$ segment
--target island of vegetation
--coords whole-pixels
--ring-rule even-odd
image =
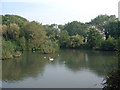
[[[117,41],[120,40],[120,22],[116,16],[114,15],[109,16],[107,15],[99,15],[95,18],[93,19],[89,22],[84,23],[76,21],[66,23],[65,25],[60,25],[54,24],[48,25],[41,25],[43,24],[35,21],[33,21],[31,22],[24,18],[20,16],[16,15],[2,15],[2,25],[0,25],[0,26],[2,29],[2,59],[7,59],[11,58],[18,57],[21,55],[21,51],[27,51],[25,50],[35,51],[39,51],[44,54],[54,53],[58,51],[61,48],[73,48],[77,49],[81,48],[88,49],[112,51],[115,51],[117,47]]]

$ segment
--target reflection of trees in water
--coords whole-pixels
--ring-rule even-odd
[[[114,68],[115,63],[114,62],[114,55],[116,54],[108,52],[104,52],[96,51],[97,52],[94,51],[92,52],[88,52],[88,56],[89,58],[88,63],[88,67],[99,75],[103,75],[109,70],[111,69],[109,68],[112,68],[111,64],[112,64]]]
[[[19,58],[15,58],[17,59],[3,61],[2,64],[3,71],[2,76],[3,80],[20,80],[24,78],[25,77],[31,77],[29,76],[34,77],[38,77],[36,76],[40,73],[42,76],[44,69],[45,65],[49,62],[48,58],[51,57],[55,58],[56,56],[57,55],[49,54],[41,54],[38,52],[33,53],[31,52],[24,52],[24,54]],[[47,58],[44,58],[45,57]]]
[[[84,67],[83,63],[84,65],[84,59],[83,61],[84,57],[84,53],[78,50],[61,50],[60,55],[60,59],[59,57],[60,61],[61,62],[65,62],[66,66],[74,71],[76,71],[80,69],[82,67]]]
[[[24,54],[19,58],[18,58],[11,60],[7,60],[2,62],[3,74],[2,72],[3,78],[2,76],[3,80],[11,80],[9,81],[17,80],[21,80],[25,78],[26,77],[37,77],[38,73],[39,74],[43,75],[44,69],[47,64],[57,65],[57,63],[60,64],[65,64],[66,68],[67,67],[74,72],[80,71],[82,69],[87,69],[91,70],[97,74],[100,75],[104,75],[104,71],[105,67],[109,66],[112,62],[114,62],[112,57],[114,56],[113,53],[101,52],[97,51],[81,50],[67,49],[65,50],[60,50],[59,55],[57,53],[55,54],[41,54],[38,52],[33,53],[31,52],[24,52]],[[55,59],[54,61],[50,63],[49,58],[50,57]],[[108,69],[105,70],[109,70],[109,67]]]
[[[82,69],[88,69],[98,74],[99,75],[104,75],[104,73],[108,70],[110,70],[109,66],[110,67],[112,66],[110,66],[112,62],[114,67],[113,59],[114,61],[113,56],[114,56],[112,52],[111,53],[109,52],[91,51],[85,50],[61,50],[61,54],[59,60],[60,58],[60,62],[64,62],[65,60],[65,65],[70,69],[73,71],[77,71],[76,72],[81,70]]]

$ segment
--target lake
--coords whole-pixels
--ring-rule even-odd
[[[110,71],[115,64],[116,54],[113,52],[86,50],[64,49],[66,50],[60,50],[58,53],[54,54],[42,54],[39,52],[32,52],[24,51],[21,57],[10,60],[6,60],[2,61],[2,77],[3,81],[2,86],[4,88],[101,88],[103,87],[102,84],[104,78],[107,72]],[[52,61],[48,60],[51,58],[55,59]]]

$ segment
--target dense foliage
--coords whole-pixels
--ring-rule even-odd
[[[42,44],[40,48],[41,48],[41,52],[45,54],[51,53],[55,53],[58,49],[58,45],[56,43],[49,40],[46,41]]]
[[[15,56],[13,54],[14,51],[16,54],[20,52],[18,51],[25,50],[31,50],[36,51],[34,50],[39,50],[43,53],[54,53],[58,50],[59,46],[61,48],[81,48],[83,45],[85,49],[86,48],[99,49],[104,50],[116,50],[116,41],[120,36],[120,26],[119,28],[120,23],[117,18],[113,15],[110,16],[106,15],[100,15],[93,19],[89,22],[87,23],[83,23],[76,21],[70,22],[64,25],[50,24],[52,25],[43,25],[35,21],[30,22],[26,19],[20,16],[14,15],[2,15],[2,28],[3,46],[3,58]],[[8,42],[11,45],[9,46],[8,47]],[[110,37],[108,39],[108,36],[112,36]],[[9,54],[6,53],[7,50]],[[12,48],[13,46],[14,48],[13,50]],[[11,49],[7,49],[7,48],[11,48]],[[7,47],[6,49],[4,48]],[[10,54],[9,52],[10,50]]]
[[[2,24],[7,25],[9,25],[13,23],[19,25],[17,26],[22,27],[24,23],[28,21],[28,20],[20,16],[16,15],[3,15],[2,18]]]
[[[82,44],[84,44],[83,39],[84,41],[84,37],[79,35],[74,35],[76,36],[71,36],[70,40],[71,42],[70,47],[75,48],[81,47],[79,46]]]
[[[53,53],[57,51],[58,47],[57,43],[53,40],[53,42],[52,42],[49,40],[53,37],[49,38],[53,33],[51,33],[51,31],[53,32],[54,30],[50,28],[49,27],[47,31],[46,28],[42,27],[44,26],[40,24],[39,23],[34,21],[30,22],[26,19],[19,16],[13,15],[4,15],[6,16],[2,16],[3,18],[2,32],[3,42],[2,59],[5,59],[19,56],[21,53],[18,51],[23,50],[41,50],[42,53]],[[56,33],[55,34],[56,36]]]
[[[86,36],[87,32],[87,24],[81,23],[82,22],[73,21],[73,22],[65,24],[64,29],[62,30],[67,30],[69,35],[71,36],[76,35],[78,34],[82,36]]]
[[[87,43],[88,47],[93,48],[98,48],[100,46],[103,39],[102,36],[99,31],[94,28],[90,28],[88,33],[88,37],[86,38],[88,38],[88,42]]]
[[[58,29],[56,24],[51,24],[53,25],[44,25],[44,28],[46,32],[46,34],[49,38],[50,40],[55,41],[57,42],[58,38],[60,32],[59,29]]]
[[[26,40],[24,36],[22,38],[21,36],[17,42],[18,46],[18,50],[26,50],[27,49],[26,46]]]
[[[117,22],[110,22],[109,24],[105,25],[105,28],[109,37],[110,34],[113,38],[118,39],[120,36],[120,21],[115,21]]]
[[[12,58],[14,56],[12,56],[14,52],[14,44],[13,46],[12,42],[8,41],[5,41],[3,38],[2,45],[2,58],[7,59],[8,58]]]
[[[113,37],[109,36],[108,39],[102,42],[101,47],[102,50],[116,50],[116,41]]]
[[[103,90],[120,90],[120,37],[117,41],[117,52],[118,56],[117,59],[118,66],[115,67],[115,69],[114,67],[112,71],[108,72],[108,73],[105,79],[105,83],[103,84],[104,86]]]
[[[43,28],[43,26],[38,23],[34,21],[32,22],[27,22],[24,24],[22,34],[23,32],[23,37],[24,35],[27,41],[27,49],[30,50],[34,49],[38,49],[42,43],[43,43],[45,38],[46,38],[46,34]]]
[[[63,32],[62,30],[59,36],[59,43],[60,47],[68,48],[70,45],[70,36],[69,36],[67,31],[64,30]]]
[[[5,59],[9,59],[15,57],[22,55],[21,54],[19,51],[15,51],[16,47],[15,48],[15,44],[10,41],[5,41],[3,38],[2,43],[2,58]]]
[[[106,27],[111,23],[119,21],[118,20],[115,15],[107,16],[109,15],[98,15],[97,17],[91,20],[92,21],[88,23],[92,25],[93,25],[97,28],[101,30],[101,32],[105,34],[106,38],[107,39],[109,35],[109,31],[108,28],[110,27]],[[114,25],[113,27],[115,27]]]

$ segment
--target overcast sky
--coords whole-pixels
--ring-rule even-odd
[[[92,19],[96,17],[98,15],[103,14],[112,15],[116,15],[118,18],[118,1],[120,0],[2,0],[2,13],[3,15],[8,14],[19,15],[26,18],[31,21],[34,20],[39,22],[43,24],[54,24],[52,23],[60,24],[64,24],[68,22],[74,21],[76,20],[82,22],[88,22]]]

